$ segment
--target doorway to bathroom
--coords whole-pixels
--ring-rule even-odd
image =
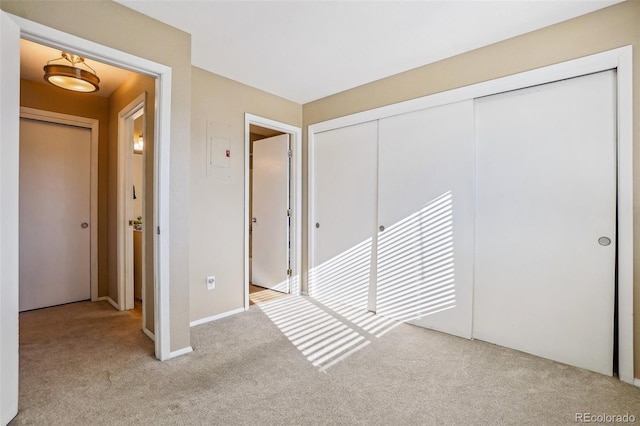
[[[151,335],[146,325],[146,312],[147,305],[144,301],[146,292],[145,284],[147,273],[145,269],[146,241],[145,223],[147,207],[146,202],[146,153],[151,145],[145,143],[146,125],[145,115],[146,101],[146,93],[143,92],[120,111],[118,118],[118,214],[118,238],[118,291],[121,310],[132,310],[142,321],[142,330]]]

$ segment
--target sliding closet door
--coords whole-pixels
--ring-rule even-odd
[[[608,375],[612,375],[616,228],[616,76],[611,71],[484,98],[476,101],[477,137],[477,206],[473,335],[477,338]]]
[[[308,225],[313,227],[313,262],[309,269],[309,295],[335,308],[336,303],[366,310],[368,305],[373,240],[376,225],[377,169],[377,122],[370,122],[316,134],[313,149],[314,166],[312,202],[313,222]]]
[[[473,238],[473,101],[466,101],[383,119],[379,124],[379,175],[376,313],[395,319],[469,338],[471,333]]]

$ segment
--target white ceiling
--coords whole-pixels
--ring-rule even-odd
[[[162,1],[117,0],[121,4],[192,34],[192,64],[204,69],[302,104],[373,81],[506,39],[614,4],[621,0],[595,1],[582,0],[520,1],[217,1],[166,0]]]

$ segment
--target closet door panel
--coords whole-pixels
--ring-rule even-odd
[[[474,337],[508,347],[608,375],[612,374],[613,350],[616,236],[616,81],[614,71],[610,71],[478,99],[476,106],[477,132],[477,216],[474,305]]]
[[[465,101],[384,119],[379,122],[379,178],[378,225],[385,228],[379,228],[377,238],[377,286],[376,313],[398,320],[469,338],[471,334],[473,235],[473,101]]]
[[[377,121],[337,129],[316,134],[314,143],[313,220],[313,263],[309,269],[309,295],[342,312],[339,306],[349,306],[367,311],[369,293],[373,240],[376,222],[377,174]]]

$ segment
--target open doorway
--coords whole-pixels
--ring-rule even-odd
[[[301,248],[301,159],[301,128],[250,114],[245,114],[245,308],[265,298],[269,299],[282,294],[300,294]]]
[[[134,312],[143,319],[143,306],[144,282],[145,274],[143,265],[145,264],[144,256],[146,252],[144,249],[144,218],[143,214],[144,210],[146,189],[145,185],[144,148],[144,112],[134,120],[133,125],[133,138],[132,142],[133,152],[133,158],[131,170],[133,194],[132,198],[133,204],[133,275],[134,277],[133,282]]]
[[[291,272],[290,240],[291,236],[291,200],[290,193],[291,157],[290,137],[287,133],[251,124],[250,128],[249,173],[249,215],[251,219],[249,226],[249,300],[251,305],[267,299],[272,299],[291,292],[289,276]]]
[[[145,252],[153,253],[153,236],[144,236],[140,222],[145,211],[154,212],[153,199],[149,200],[145,196],[147,186],[153,187],[153,173],[147,183],[146,169],[153,170],[153,156],[147,157],[145,152],[153,149],[154,130],[147,131],[154,123],[154,114],[146,121],[145,105],[147,97],[154,100],[156,78],[88,59],[86,63],[100,76],[99,90],[93,93],[81,93],[56,87],[44,81],[42,66],[73,54],[21,38],[20,43],[21,130],[20,151],[20,254],[19,311],[50,307],[71,302],[105,300],[118,310],[133,310],[141,321],[141,328],[153,341],[155,337],[154,296],[154,266],[152,257],[145,262]],[[121,199],[129,199],[127,221],[128,240],[125,249],[121,249],[117,235],[119,221],[117,203]],[[130,286],[121,291],[116,263],[120,254],[126,252],[129,257]],[[131,102],[135,107],[126,118],[127,149],[123,150],[119,147],[120,132],[118,111]],[[126,196],[118,185],[122,171],[132,183]],[[127,151],[125,167],[121,167],[119,156]],[[146,135],[147,149],[141,149],[140,143]],[[143,285],[146,278],[152,279],[151,285]]]
[[[147,326],[146,307],[144,302],[147,298],[145,281],[146,249],[146,236],[144,223],[146,216],[146,152],[151,144],[145,144],[146,123],[145,114],[147,93],[142,92],[118,113],[118,207],[117,216],[118,264],[118,297],[120,310],[130,310],[142,320],[142,330],[153,339],[153,333]]]
[[[0,38],[0,49],[3,57],[22,58],[20,47],[21,38],[48,45],[58,49],[70,49],[87,58],[105,62],[114,66],[144,74],[152,78],[156,96],[153,113],[156,147],[152,156],[154,168],[157,172],[153,177],[153,227],[154,231],[151,245],[153,249],[153,263],[150,267],[153,278],[154,299],[151,304],[155,338],[154,347],[155,356],[162,361],[191,351],[190,347],[171,352],[170,337],[171,319],[169,313],[169,267],[172,251],[170,246],[171,226],[169,214],[171,198],[169,175],[170,156],[172,70],[169,66],[100,44],[0,11],[2,34]],[[19,345],[18,333],[19,291],[19,127],[20,121],[19,112],[21,101],[25,101],[24,92],[20,90],[21,80],[20,64],[15,61],[4,61],[0,75],[1,106],[2,114],[0,160],[2,173],[0,199],[2,210],[0,263],[2,267],[0,308],[3,322],[0,345],[3,349],[3,356],[0,362],[0,386],[3,396],[0,408],[2,419],[8,421],[17,413],[19,371],[18,367]],[[77,108],[77,102],[68,102],[68,107]],[[48,103],[48,99],[35,96],[36,100]]]

